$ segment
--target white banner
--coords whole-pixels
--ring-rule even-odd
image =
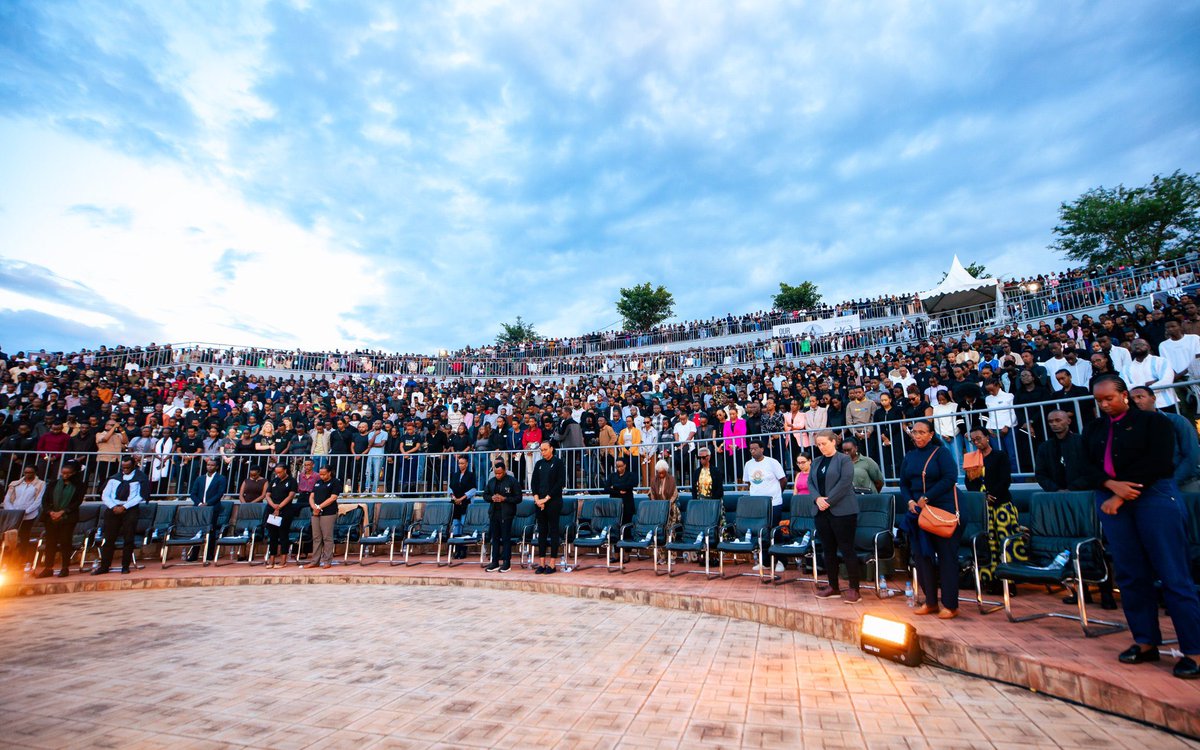
[[[861,330],[861,319],[859,314],[849,314],[851,315],[831,316],[821,319],[774,326],[772,332],[772,338],[792,338],[807,335],[817,337],[828,334],[854,332]]]

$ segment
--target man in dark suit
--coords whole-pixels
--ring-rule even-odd
[[[566,483],[566,466],[561,458],[556,455],[553,445],[548,441],[542,443],[540,449],[542,458],[535,464],[531,484],[531,489],[537,509],[538,556],[539,564],[534,572],[540,574],[551,574],[555,572],[554,563],[559,554],[561,530],[559,525],[563,502],[563,493]]]
[[[491,564],[485,569],[489,572],[509,572],[511,562],[512,529],[517,507],[521,500],[521,488],[515,477],[508,474],[502,460],[494,463],[494,477],[488,481],[484,491],[485,496],[491,504],[489,538],[491,545]]]
[[[475,473],[469,469],[469,458],[463,454],[457,457],[457,470],[451,476],[449,482],[449,493],[454,504],[453,515],[452,535],[457,536],[461,533],[462,519],[471,500],[477,492],[477,481]],[[464,559],[466,555],[466,545],[456,545],[452,556],[456,559]]]
[[[214,458],[207,458],[205,462],[205,473],[195,478],[192,482],[189,489],[189,497],[195,506],[206,505],[212,509],[210,539],[215,539],[218,535],[218,528],[221,510],[221,501],[227,490],[227,480],[225,476],[218,473],[218,461]],[[216,552],[215,545],[210,543],[207,557],[215,558]],[[195,559],[199,548],[193,548],[188,559]]]

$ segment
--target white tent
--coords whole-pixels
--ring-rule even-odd
[[[945,279],[935,288],[918,295],[927,314],[932,314],[979,306],[990,303],[999,305],[1001,298],[1000,283],[996,278],[978,279],[971,275],[955,256]]]

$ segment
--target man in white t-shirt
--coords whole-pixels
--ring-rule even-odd
[[[1166,321],[1164,329],[1167,338],[1159,344],[1159,355],[1166,360],[1175,374],[1174,380],[1185,379],[1190,364],[1200,353],[1200,336],[1193,334],[1184,334],[1179,321],[1172,319]]]
[[[762,443],[756,439],[749,443],[751,459],[745,463],[743,471],[743,482],[747,487],[748,495],[771,498],[772,508],[772,516],[770,528],[777,526],[782,518],[783,507],[782,492],[787,482],[786,474],[780,462],[765,454]],[[760,570],[763,563],[759,560],[754,570]],[[781,572],[777,565],[777,571]]]
[[[1149,387],[1159,383],[1165,385],[1173,382],[1174,376],[1171,366],[1164,358],[1150,354],[1149,344],[1146,340],[1138,338],[1131,343],[1131,361],[1120,373],[1122,378],[1130,388],[1137,386]],[[1178,399],[1174,389],[1170,388],[1155,390],[1156,404],[1160,410],[1175,413]]]

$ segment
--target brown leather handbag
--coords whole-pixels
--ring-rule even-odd
[[[954,487],[955,512],[952,514],[928,504],[922,509],[918,517],[918,524],[920,528],[928,533],[944,538],[948,538],[952,536],[960,522],[960,517],[957,493],[957,486]],[[923,497],[926,489],[926,471],[930,462],[940,448],[935,448],[922,469]]]

